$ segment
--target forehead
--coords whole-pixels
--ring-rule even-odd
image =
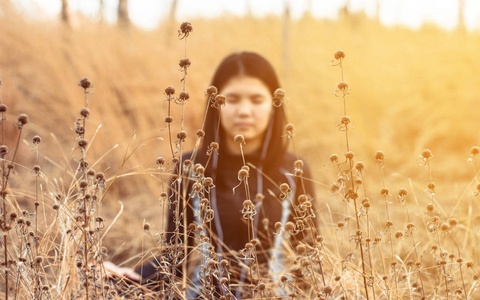
[[[259,79],[255,77],[249,76],[237,76],[230,79],[219,92],[226,95],[231,94],[254,94],[271,95],[268,86]]]

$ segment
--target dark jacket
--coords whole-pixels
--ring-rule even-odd
[[[178,188],[177,184],[181,185],[180,190],[186,187],[187,207],[185,211],[180,203],[180,212],[186,211],[187,225],[194,224],[199,225],[199,204],[202,198],[209,199],[209,204],[214,213],[214,218],[205,229],[206,236],[211,236],[216,253],[212,255],[218,262],[225,259],[230,263],[231,282],[236,283],[248,282],[248,275],[245,268],[241,268],[244,256],[241,251],[252,238],[257,238],[259,242],[256,247],[256,254],[263,276],[274,273],[276,268],[280,266],[281,251],[275,252],[275,245],[280,246],[281,236],[276,234],[275,223],[280,222],[284,225],[288,221],[295,222],[298,216],[292,209],[291,202],[297,202],[298,196],[304,193],[313,199],[314,191],[311,181],[304,179],[302,184],[300,177],[295,177],[291,175],[294,171],[295,154],[286,153],[281,164],[266,170],[257,170],[255,166],[263,166],[257,153],[245,156],[246,162],[250,169],[248,180],[250,199],[255,206],[256,214],[253,219],[255,237],[249,236],[249,226],[242,213],[243,205],[247,197],[245,185],[238,179],[238,171],[243,167],[243,159],[239,156],[221,152],[222,159],[217,163],[210,161],[204,176],[212,175],[214,186],[210,191],[194,192],[191,186],[203,176],[195,177],[193,170],[187,175],[184,171],[181,182],[175,179],[169,194],[170,201],[174,201]],[[142,274],[144,283],[152,283],[164,280],[159,263],[165,258],[158,258],[146,263],[135,271]],[[172,244],[179,244],[183,241],[174,242],[175,218],[174,205],[172,205],[169,214],[166,242]],[[193,249],[199,243],[198,232],[189,231],[189,249]],[[287,183],[292,191],[287,192],[288,196],[281,192],[279,186],[283,183]],[[311,178],[308,166],[304,163],[303,170],[303,178]],[[191,158],[192,153],[188,153],[182,156],[182,162]],[[304,238],[301,233],[289,240],[296,241]],[[183,221],[179,220],[180,227],[178,232],[183,236]],[[205,157],[198,159],[202,165],[206,164]],[[268,264],[275,255],[276,264]],[[200,278],[191,278],[194,286]],[[215,169],[213,173],[208,171],[209,166]],[[177,276],[181,277],[180,270],[177,268]],[[202,251],[198,246],[195,251]],[[241,294],[237,290],[237,298]],[[199,277],[195,272],[194,276]],[[193,169],[194,162],[191,165]]]

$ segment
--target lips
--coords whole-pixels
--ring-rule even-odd
[[[245,130],[250,128],[254,125],[250,123],[246,123],[242,122],[240,123],[235,123],[235,127],[241,130]]]

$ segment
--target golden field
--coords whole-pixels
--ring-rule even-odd
[[[318,217],[322,234],[329,245],[339,253],[339,242],[333,242],[333,235],[347,245],[351,233],[337,230],[337,223],[344,220],[344,204],[340,197],[331,195],[330,188],[337,175],[328,158],[333,152],[342,156],[345,151],[345,136],[338,125],[343,114],[342,100],[333,92],[341,80],[340,69],[330,65],[336,50],[345,50],[344,70],[351,92],[347,97],[347,111],[353,125],[348,138],[356,159],[365,162],[365,186],[372,205],[370,216],[373,230],[381,232],[386,221],[380,167],[374,162],[375,151],[382,150],[385,154],[385,183],[391,194],[389,208],[394,224],[393,232],[401,230],[407,223],[403,208],[394,199],[400,187],[409,189],[408,205],[417,229],[418,248],[425,265],[433,265],[431,246],[438,242],[425,230],[427,204],[432,201],[423,194],[430,180],[427,166],[419,166],[417,159],[424,149],[430,149],[434,156],[430,164],[441,223],[455,217],[459,224],[451,234],[459,245],[464,259],[477,265],[480,255],[475,246],[480,239],[480,196],[474,196],[478,183],[475,165],[477,158],[470,156],[470,149],[480,144],[478,105],[480,97],[480,34],[476,32],[449,32],[427,24],[418,31],[402,27],[386,27],[359,13],[333,21],[317,20],[307,17],[291,21],[286,30],[282,19],[277,17],[255,18],[226,16],[221,18],[190,20],[194,29],[187,41],[187,56],[193,62],[188,71],[187,88],[191,96],[186,105],[185,123],[189,148],[193,147],[195,132],[201,124],[205,102],[204,94],[215,68],[222,58],[232,52],[246,50],[258,52],[268,58],[278,70],[289,99],[287,106],[290,121],[296,125],[295,144],[298,152],[309,164],[316,182]],[[109,254],[107,259],[132,267],[146,250],[153,246],[148,233],[143,233],[143,222],[151,223],[152,232],[162,229],[163,220],[159,197],[164,188],[159,177],[152,175],[156,157],[168,154],[168,141],[164,119],[166,112],[164,89],[169,85],[181,88],[178,61],[184,57],[184,41],[177,38],[178,24],[163,24],[154,31],[143,31],[133,28],[122,30],[109,25],[87,22],[70,30],[54,22],[27,22],[17,15],[0,19],[0,79],[0,100],[8,105],[6,127],[9,147],[13,147],[16,131],[14,123],[19,112],[28,114],[30,119],[23,136],[29,142],[34,134],[42,136],[39,164],[48,179],[42,179],[46,214],[51,215],[49,194],[66,188],[77,154],[74,148],[74,121],[84,104],[83,91],[77,84],[83,76],[93,81],[93,92],[88,97],[91,113],[87,125],[87,139],[91,141],[86,158],[95,170],[104,172],[111,182],[118,175],[103,202],[102,211],[109,226],[123,205],[122,212],[104,239]],[[28,170],[34,163],[34,155],[23,142],[18,158],[20,166],[10,185],[19,205],[32,210],[32,177]],[[395,252],[402,260],[411,255],[411,243],[397,238],[394,242]],[[449,253],[458,251],[447,236],[442,236],[440,242]],[[466,274],[472,297],[479,296],[471,272]],[[174,120],[180,119],[180,106],[175,106]],[[136,149],[123,166],[122,160],[132,149]]]

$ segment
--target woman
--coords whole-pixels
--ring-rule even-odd
[[[209,259],[196,269],[195,276],[191,279],[192,293],[210,293],[219,296],[230,293],[240,300],[243,292],[252,292],[253,286],[271,277],[276,277],[281,266],[281,257],[279,249],[282,236],[278,233],[279,221],[283,226],[287,221],[298,222],[299,216],[290,205],[300,197],[304,202],[313,199],[313,188],[310,182],[301,177],[310,178],[309,169],[292,154],[286,152],[288,137],[293,132],[285,132],[286,118],[280,99],[274,99],[274,92],[281,86],[273,68],[268,61],[256,53],[244,52],[232,54],[224,59],[215,72],[212,83],[225,98],[225,104],[218,108],[209,107],[206,113],[203,144],[198,152],[185,154],[181,160],[202,165],[200,178],[212,178],[214,186],[202,194],[191,189],[196,179],[182,180],[188,183],[187,197],[186,222],[179,220],[184,208],[170,210],[167,234],[165,241],[171,245],[181,245],[182,241],[176,238],[184,232],[183,224],[189,224],[190,233],[189,249],[199,244],[198,237],[207,238],[208,242],[195,248],[204,254],[208,251]],[[142,283],[169,280],[165,275],[165,265],[172,266],[171,260],[168,264],[164,258],[158,258],[152,263],[145,263],[129,277],[137,279],[141,273]],[[223,285],[218,282],[226,273],[209,277],[207,264],[210,259],[221,263],[224,272],[228,265],[228,283]],[[208,224],[199,219],[203,203],[207,205],[213,217]],[[180,181],[176,180],[172,185],[170,199],[181,193]],[[208,292],[198,287],[205,286],[206,282],[214,287]],[[297,242],[304,239],[305,232],[291,239]],[[313,221],[310,215],[304,224],[313,227]],[[298,176],[286,175],[294,172],[294,165]],[[123,270],[116,270],[121,274],[130,273]],[[176,274],[181,277],[181,271],[179,266]],[[217,152],[211,146],[220,145]],[[289,230],[292,235],[299,230]]]

